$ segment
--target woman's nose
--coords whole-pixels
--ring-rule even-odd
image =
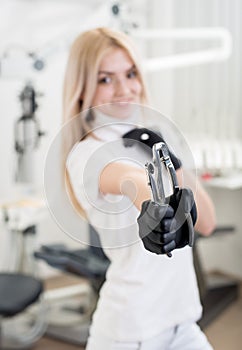
[[[130,88],[128,83],[123,79],[119,79],[118,81],[117,79],[116,86],[116,95],[121,96],[128,94],[130,92]]]

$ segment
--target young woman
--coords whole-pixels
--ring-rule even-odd
[[[205,336],[196,324],[201,315],[201,308],[192,259],[192,250],[187,244],[187,226],[185,222],[174,226],[176,212],[181,202],[189,207],[196,230],[205,235],[209,235],[214,228],[214,210],[211,200],[200,184],[194,194],[196,206],[193,202],[193,193],[189,190],[180,190],[178,195],[170,197],[170,205],[163,209],[150,200],[150,190],[147,184],[147,178],[143,167],[131,160],[147,158],[147,154],[140,156],[143,151],[136,146],[127,150],[123,144],[123,135],[133,131],[135,125],[139,125],[139,104],[147,104],[148,100],[144,80],[137,56],[129,37],[122,33],[106,28],[97,28],[81,34],[72,45],[66,71],[64,86],[64,121],[71,125],[65,151],[66,179],[73,202],[77,208],[97,230],[104,250],[111,263],[106,275],[106,280],[101,289],[98,304],[94,314],[87,346],[88,350],[130,349],[169,350],[205,350],[211,348]],[[183,168],[178,161],[176,167],[177,178],[182,187]],[[172,258],[168,258],[165,254],[172,251]]]

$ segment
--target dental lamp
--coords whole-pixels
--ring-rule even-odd
[[[202,27],[200,28],[186,28],[164,29],[140,29],[134,30],[130,33],[132,37],[144,40],[160,40],[164,39],[173,40],[204,40],[208,41],[215,40],[220,40],[220,44],[212,48],[194,51],[194,50],[184,53],[176,53],[169,55],[144,59],[144,67],[147,72],[155,72],[166,69],[196,65],[207,64],[205,63],[223,61],[228,59],[232,51],[232,39],[229,31],[221,27]]]

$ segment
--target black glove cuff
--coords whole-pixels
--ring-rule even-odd
[[[125,147],[129,147],[133,146],[135,140],[147,146],[151,149],[155,143],[163,142],[166,143],[162,136],[159,132],[155,132],[149,129],[145,128],[135,128],[123,135],[124,143]],[[175,169],[176,170],[180,168],[182,164],[181,162],[168,148],[170,157]]]

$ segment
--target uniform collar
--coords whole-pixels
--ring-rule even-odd
[[[92,111],[94,117],[92,123],[93,132],[99,139],[103,140],[108,141],[120,138],[126,133],[131,130],[137,127],[140,118],[137,110],[130,116],[124,119],[116,118],[107,115],[97,110]]]

